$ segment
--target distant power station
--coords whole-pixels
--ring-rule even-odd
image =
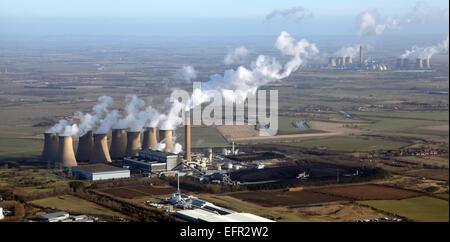
[[[400,70],[409,70],[414,69],[418,70],[427,69],[431,69],[430,58],[417,58],[413,64],[410,60],[411,59],[398,57],[396,61],[396,68]]]

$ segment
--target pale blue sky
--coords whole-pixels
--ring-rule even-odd
[[[166,0],[162,1],[140,0],[0,0],[0,34],[24,34],[29,33],[58,34],[138,34],[147,35],[158,34],[163,35],[190,34],[234,35],[257,34],[273,34],[283,30],[313,34],[350,34],[355,32],[355,18],[361,11],[376,8],[382,16],[398,16],[406,13],[417,2],[413,0],[373,0],[369,1],[353,0],[306,0],[302,1],[288,0],[181,0]],[[264,22],[265,16],[275,9],[285,9],[300,5],[314,13],[314,17],[301,22],[282,20],[277,20],[270,23]],[[404,29],[408,33],[412,32],[423,33],[439,33],[448,27],[448,20]],[[431,6],[448,9],[448,0],[427,0],[426,3]]]

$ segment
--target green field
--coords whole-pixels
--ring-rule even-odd
[[[53,197],[36,200],[29,202],[33,205],[50,208],[57,210],[63,210],[74,213],[93,214],[100,215],[113,216],[124,217],[124,215],[106,208],[100,206],[94,203],[72,196],[68,195]]]
[[[295,143],[289,143],[288,146],[293,146],[307,148],[322,147],[326,147],[330,150],[345,151],[365,151],[380,150],[397,149],[404,146],[408,145],[408,143],[387,140],[375,138],[367,138],[365,139],[357,137],[335,137],[331,138],[321,139],[315,140],[311,140]]]
[[[449,222],[449,202],[442,199],[433,198],[431,197],[423,196],[421,197],[412,198],[400,200],[381,200],[359,201],[358,203],[362,204],[391,213],[401,216],[405,217],[414,221],[427,222]]]

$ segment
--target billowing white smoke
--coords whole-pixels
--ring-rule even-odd
[[[113,100],[111,97],[107,96],[100,96],[98,99],[99,103],[92,108],[93,111],[92,114],[88,114],[90,113],[85,114],[81,112],[76,112],[75,115],[77,116],[81,116],[80,122],[79,124],[80,134],[78,135],[83,135],[87,132],[94,129],[94,128],[99,122],[103,116],[109,112],[108,107],[113,105]]]
[[[297,21],[301,21],[305,19],[313,17],[313,13],[310,11],[301,6],[296,6],[291,8],[282,10],[275,9],[266,16],[265,20],[268,21],[278,17],[281,17],[285,19],[294,19]]]
[[[337,51],[336,51],[334,55],[336,56],[343,57],[353,57],[357,56],[358,52],[359,52],[360,46],[361,45],[357,44],[352,46],[347,47],[343,47]]]
[[[177,70],[174,76],[174,78],[183,80],[187,82],[189,82],[196,78],[197,77],[197,73],[195,69],[191,66],[183,66],[183,67]]]
[[[60,136],[78,136],[80,132],[80,131],[77,124],[71,124],[73,125],[68,125],[64,128],[63,132],[60,133]]]
[[[229,51],[227,55],[226,55],[224,59],[224,63],[227,65],[236,64],[241,64],[245,61],[245,57],[247,56],[249,52],[248,49],[243,46],[241,46],[231,51]]]
[[[424,47],[413,46],[410,50],[406,50],[400,57],[401,58],[430,58],[434,55],[440,53],[447,53],[449,49],[449,36],[447,33],[447,36],[445,40],[444,40],[440,43],[435,45]]]
[[[371,9],[373,10],[368,10],[361,13],[357,16],[358,30],[358,34],[361,35],[363,34],[368,35],[380,35],[386,31],[387,30],[397,29],[399,26],[399,22],[398,20],[394,18],[390,18],[390,17],[385,20],[384,23],[377,23],[378,21],[377,20],[379,17],[378,13],[376,9]]]
[[[181,144],[177,143],[176,143],[173,148],[173,149],[168,152],[175,154],[178,154],[183,151],[182,146]]]
[[[61,133],[64,129],[69,123],[67,120],[63,119],[62,120],[58,120],[60,121],[51,128],[49,129],[44,133]]]
[[[402,16],[396,17],[388,17],[381,21],[377,10],[375,9],[368,10],[361,13],[357,16],[358,34],[361,35],[380,35],[389,30],[399,29],[406,26],[427,23],[437,20],[444,20],[448,21],[448,8],[441,8],[429,6],[425,2],[419,1],[414,5],[408,13]]]
[[[126,114],[124,118],[117,121],[113,127],[115,129],[122,129],[131,128],[138,118],[138,114],[140,109],[142,109],[145,105],[145,101],[141,99],[140,99],[135,95],[129,95],[127,96],[126,97],[126,102],[127,104],[125,110]]]
[[[97,125],[100,120],[104,114],[108,112],[108,107],[112,105],[113,101],[111,97],[106,96],[102,96],[98,98],[99,103],[93,107],[93,111],[91,115],[90,113],[75,112],[75,116],[81,117],[79,123],[80,124],[73,124],[73,120],[69,121],[65,120],[60,120],[58,123],[45,132],[48,133],[57,132],[64,136],[80,136],[93,129],[95,125]]]
[[[97,134],[104,134],[108,133],[111,129],[117,122],[120,117],[121,117],[118,111],[119,110],[112,110],[101,120],[99,122],[99,128],[94,132]]]
[[[177,126],[181,125],[183,123],[182,112],[186,109],[185,105],[177,100],[174,100],[170,109],[168,113],[165,117],[163,117],[162,123],[161,123],[159,128],[162,130],[175,130]]]
[[[275,59],[260,54],[255,61],[251,63],[250,69],[240,65],[236,70],[231,69],[224,72],[223,76],[218,74],[212,75],[209,81],[202,84],[202,88],[193,90],[191,98],[187,105],[191,108],[209,100],[210,98],[206,91],[211,90],[216,90],[221,92],[225,99],[241,102],[245,101],[249,94],[254,94],[260,86],[264,85],[270,82],[279,81],[289,76],[292,72],[296,71],[305,60],[315,55],[319,52],[315,44],[309,43],[305,38],[297,42],[286,32],[282,32],[276,41],[275,46],[283,55],[291,57],[289,61],[283,65]]]

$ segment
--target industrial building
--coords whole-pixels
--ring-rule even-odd
[[[116,179],[125,178],[130,178],[130,170],[122,168],[120,168],[105,164],[90,164],[88,165],[81,165],[76,167],[72,167],[71,170],[72,174],[79,179],[86,179],[95,181],[96,180]]]
[[[48,222],[58,222],[69,218],[69,216],[70,216],[68,212],[60,211],[58,212],[57,212],[46,214],[36,216],[33,220],[37,221]]]
[[[175,217],[176,216],[185,220],[193,222],[275,222],[275,221],[258,216],[253,214],[247,213],[232,213],[224,215],[221,215],[201,209],[193,209],[191,210],[182,210],[175,213]]]
[[[169,171],[178,166],[181,161],[181,157],[176,154],[171,154],[171,153],[153,150],[140,150],[138,157],[124,157],[124,164],[128,165],[134,169],[139,169],[148,172],[154,172]]]
[[[1,208],[0,206],[0,220],[4,219],[3,210],[2,206]]]

